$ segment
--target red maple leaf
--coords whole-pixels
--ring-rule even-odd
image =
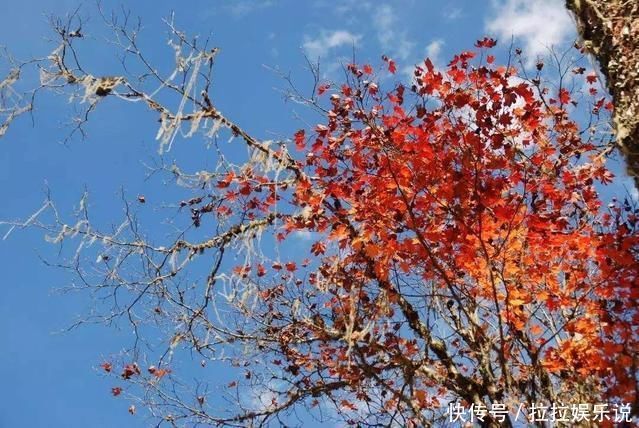
[[[331,86],[330,83],[323,83],[318,86],[317,91],[318,95],[323,95],[330,87]]]
[[[488,37],[484,37],[484,38],[475,42],[475,47],[481,48],[485,47],[486,48],[491,48],[495,46],[497,44],[497,40]]]
[[[383,54],[382,59],[387,63],[388,67],[388,71],[393,74],[395,74],[397,68],[395,62],[387,56]]]
[[[305,149],[305,131],[303,130],[299,130],[294,134],[294,138],[296,149],[300,151],[301,151]]]

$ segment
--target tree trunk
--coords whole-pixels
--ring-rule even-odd
[[[599,62],[602,73],[606,77],[608,89],[612,96],[615,107],[613,118],[617,142],[626,158],[629,174],[634,178],[635,184],[639,189],[639,3],[635,0],[566,0],[567,7],[573,14],[576,19],[579,33],[587,50],[594,55]]]

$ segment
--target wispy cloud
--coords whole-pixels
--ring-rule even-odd
[[[492,0],[492,17],[486,21],[486,30],[502,39],[509,40],[513,35],[522,45],[530,63],[534,62],[537,56],[546,54],[549,47],[559,45],[566,42],[568,38],[574,35],[574,25],[571,18],[565,8],[563,2],[555,0],[514,0],[498,1]]]
[[[373,12],[372,18],[374,27],[381,47],[387,53],[396,57],[397,59],[404,60],[411,56],[415,45],[408,37],[406,32],[397,29],[402,27],[395,10],[389,5],[382,5]]]
[[[270,0],[265,0],[261,1],[257,0],[238,0],[230,3],[227,7],[230,13],[236,17],[242,17],[256,11],[270,7],[274,5],[274,2]]]
[[[294,231],[293,237],[302,241],[311,241],[316,238],[316,234],[310,231],[306,230],[300,230],[295,232]]]
[[[455,20],[460,18],[463,16],[463,12],[461,8],[457,7],[448,7],[443,10],[443,17],[448,20]]]
[[[320,35],[314,38],[306,35],[303,47],[306,53],[311,59],[315,59],[319,57],[325,58],[330,52],[330,51],[343,46],[357,46],[362,37],[361,35],[352,33],[346,30],[339,30],[331,31],[321,30]]]
[[[431,59],[432,63],[439,63],[439,56],[442,50],[444,43],[443,39],[435,39],[430,42],[426,47],[426,56]]]
[[[416,63],[421,63],[425,58],[429,58],[436,67],[441,67],[441,63],[440,54],[442,50],[445,43],[443,39],[439,38],[432,40],[425,48],[423,52],[423,56],[418,56]],[[415,65],[405,65],[401,71],[413,84]]]
[[[369,11],[372,7],[371,2],[364,0],[316,0],[311,4],[317,8],[330,9],[334,13],[340,16],[350,15],[356,12],[360,13],[363,11]]]

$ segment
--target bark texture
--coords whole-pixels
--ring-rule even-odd
[[[626,158],[629,174],[634,177],[635,184],[639,189],[639,2],[635,0],[566,0],[567,7],[573,14],[576,19],[579,33],[587,50],[595,56],[606,79],[608,88],[613,98],[615,107],[614,120],[617,141]]]

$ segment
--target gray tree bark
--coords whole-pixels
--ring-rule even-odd
[[[608,89],[612,96],[615,107],[613,118],[617,142],[626,158],[629,174],[634,177],[635,185],[639,189],[639,2],[635,0],[566,0],[566,6],[573,14],[577,22],[578,31],[583,40],[585,48],[599,61],[601,71],[606,78]]]

